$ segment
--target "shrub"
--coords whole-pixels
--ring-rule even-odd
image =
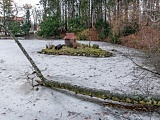
[[[104,39],[108,36],[109,36],[110,31],[110,27],[109,23],[104,21],[103,19],[99,19],[96,23],[95,26],[98,31],[99,35],[99,39]]]
[[[23,29],[23,24],[21,27],[20,23],[13,21],[9,21],[8,26],[8,28],[13,34],[17,36],[18,35],[23,35],[21,34],[26,31]],[[27,25],[25,28],[26,30]],[[1,30],[1,29],[0,28],[0,30]],[[29,30],[28,31],[29,33]]]
[[[85,21],[82,19],[78,17],[79,18],[71,18],[68,22],[68,31],[71,32],[76,32],[74,33],[79,32],[86,28],[85,25]]]
[[[121,42],[120,38],[120,34],[114,33],[110,33],[109,37],[111,41],[111,43],[118,44],[122,43]]]
[[[50,17],[46,18],[46,20],[41,23],[40,24],[40,29],[37,33],[38,36],[44,36],[42,37],[47,38],[53,36],[59,36],[58,28],[60,27],[60,23],[58,18],[55,16],[48,16]]]
[[[77,39],[82,40],[87,40],[88,39],[88,35],[89,29],[86,29],[82,31],[77,33],[77,35],[76,33]]]
[[[126,36],[136,33],[139,29],[139,24],[138,26],[137,22],[127,22],[129,23],[125,24],[123,29],[122,30],[122,35]]]

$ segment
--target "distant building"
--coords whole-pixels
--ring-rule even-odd
[[[23,24],[24,20],[24,18],[22,17],[14,17],[13,20],[21,24]]]
[[[24,18],[22,17],[11,17],[11,19],[21,24],[23,24],[24,20]],[[5,31],[2,27],[0,30],[0,34],[2,35],[5,34]],[[0,16],[0,24],[3,24],[4,18],[3,16]]]
[[[24,19],[23,17],[11,17],[13,20],[21,24],[23,23]],[[3,16],[0,16],[0,22],[2,25],[4,18]]]

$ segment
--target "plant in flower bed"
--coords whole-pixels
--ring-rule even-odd
[[[44,49],[42,49],[40,53],[52,55],[65,55],[76,56],[80,56],[95,57],[108,57],[112,56],[112,53],[106,52],[108,51],[102,50],[103,49],[99,48],[99,45],[95,44],[94,45],[89,47],[87,44],[85,44],[77,43],[77,47],[76,49],[62,45],[63,47],[61,49],[57,50],[56,51],[55,47],[47,47]]]

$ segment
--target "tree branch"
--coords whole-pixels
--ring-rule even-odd
[[[160,73],[146,68],[141,66],[142,65],[137,64],[131,57],[129,57],[125,56],[132,61],[136,66],[142,69],[147,71],[156,75],[160,75]]]

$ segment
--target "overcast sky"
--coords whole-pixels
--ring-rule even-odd
[[[26,4],[30,4],[34,5],[38,4],[40,0],[14,0],[14,2],[20,4],[21,5]]]
[[[33,9],[34,5],[35,7],[37,3],[38,5],[40,0],[13,0],[16,4],[17,6],[21,7],[26,4],[31,4]],[[24,14],[24,11],[18,11],[18,12],[17,16],[21,17],[24,16],[25,12]],[[33,21],[33,15],[31,15],[31,21]],[[38,7],[38,6],[37,5],[37,7]]]

